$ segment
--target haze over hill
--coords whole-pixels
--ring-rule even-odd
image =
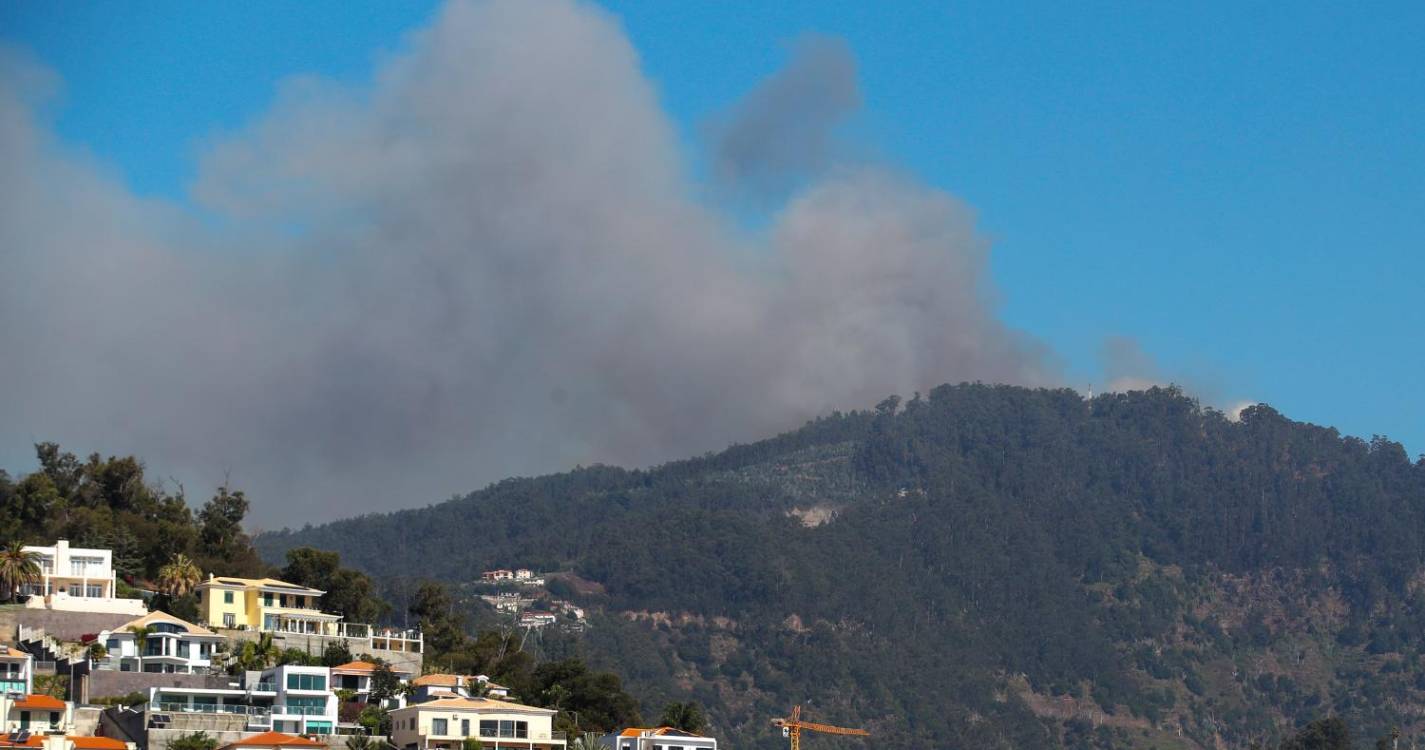
[[[1397,443],[1343,438],[1334,430],[1293,422],[1265,405],[1247,408],[1236,423],[1171,389],[1083,398],[1072,391],[967,385],[937,387],[925,398],[887,399],[873,410],[829,415],[775,438],[646,471],[594,467],[539,478],[511,479],[445,504],[259,536],[258,547],[270,561],[296,545],[320,546],[382,579],[398,601],[412,576],[464,583],[486,568],[518,566],[574,573],[603,587],[583,601],[598,612],[577,648],[595,664],[619,671],[649,706],[691,698],[708,706],[717,734],[739,747],[780,747],[765,721],[800,701],[825,721],[871,727],[882,745],[902,747],[1238,747],[1284,735],[1295,725],[1330,713],[1344,716],[1368,739],[1397,724],[1411,733],[1425,728],[1411,707],[1425,700],[1425,459],[1413,463]]]

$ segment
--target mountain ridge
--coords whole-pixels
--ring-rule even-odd
[[[506,480],[447,503],[258,536],[257,545],[270,561],[296,545],[337,550],[346,562],[385,580],[399,602],[400,580],[416,575],[462,584],[484,568],[520,566],[572,572],[604,586],[591,626],[574,647],[598,666],[619,670],[645,701],[699,699],[720,731],[741,746],[777,747],[765,720],[798,701],[835,723],[864,722],[891,742],[919,746],[1235,746],[1278,737],[1319,714],[1342,713],[1369,732],[1418,721],[1407,709],[1425,690],[1413,625],[1425,619],[1418,578],[1425,563],[1425,461],[1412,464],[1396,442],[1343,437],[1333,429],[1290,421],[1265,404],[1247,408],[1235,422],[1170,388],[1084,399],[1072,391],[961,384],[867,410],[833,414],[773,438],[641,471],[599,466],[543,477]],[[805,523],[807,508],[822,508],[818,523]],[[848,741],[817,738],[831,748]]]

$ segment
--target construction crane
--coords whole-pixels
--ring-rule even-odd
[[[802,721],[801,716],[801,705],[796,705],[793,710],[790,717],[772,719],[773,726],[780,727],[783,732],[783,736],[790,738],[790,750],[800,750],[800,744],[801,732],[806,731],[839,735],[869,736],[869,732],[863,729],[847,728]]]

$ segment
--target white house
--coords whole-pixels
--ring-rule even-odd
[[[116,579],[112,564],[112,551],[105,549],[71,548],[67,540],[59,539],[54,546],[25,546],[24,551],[36,554],[41,572],[41,581],[20,586],[20,593],[29,596],[26,607],[68,611],[141,615],[148,611],[142,600],[116,598]]]
[[[73,730],[73,707],[70,703],[47,695],[35,694],[18,695],[10,694],[0,694],[0,717],[3,717],[3,733],[26,731],[36,734],[51,733],[65,733]]]
[[[98,637],[107,650],[107,657],[98,663],[100,669],[157,673],[184,673],[207,672],[212,666],[212,657],[216,648],[225,641],[224,637],[164,612],[156,611],[110,630],[102,631]],[[136,630],[147,629],[148,633],[141,641]]]
[[[10,694],[23,695],[31,693],[33,688],[33,657],[27,653],[5,644],[0,644],[0,694]]]
[[[715,738],[703,736],[670,727],[659,727],[655,728],[628,728],[615,735],[608,735],[601,740],[601,744],[613,750],[717,750],[717,742]]]
[[[484,698],[449,697],[422,703],[416,703],[390,712],[392,723],[391,742],[401,750],[461,750],[467,737],[477,739],[487,748],[516,748],[550,750],[562,750],[567,745],[563,734],[553,731],[553,720],[557,711]]]
[[[245,729],[256,732],[272,731],[306,735],[334,733],[337,721],[338,701],[331,688],[330,668],[292,665],[285,665],[246,674],[241,684],[228,688],[201,688],[155,687],[149,689],[148,711],[152,714],[233,714],[247,716]]]

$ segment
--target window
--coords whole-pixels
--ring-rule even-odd
[[[461,736],[468,737],[470,736],[470,719],[461,719]]]
[[[177,655],[182,658],[190,658],[191,648],[190,643],[183,641],[178,641],[178,651]]]
[[[82,556],[71,556],[71,574],[79,577],[96,576],[100,574],[104,566],[104,557]]]
[[[290,690],[296,689],[305,690],[326,690],[326,679],[324,675],[301,674],[289,674],[287,676],[287,688]]]
[[[332,726],[331,722],[321,721],[307,721],[307,729],[308,733],[318,735],[327,735],[332,734]]]
[[[438,736],[444,736],[448,734],[448,723],[447,719],[441,718],[432,719],[432,727],[431,734]]]
[[[493,720],[482,720],[479,722],[480,736],[498,736],[498,722]]]
[[[223,600],[225,604],[234,604],[234,592],[230,591],[223,591]]]
[[[89,584],[86,588],[86,596],[89,598],[102,598],[103,595],[102,590],[103,586],[96,584]]]
[[[263,592],[263,605],[266,607],[271,607],[273,604],[273,594],[269,592]]]
[[[236,625],[235,620],[235,613],[223,613],[223,626],[226,628],[235,628]]]

